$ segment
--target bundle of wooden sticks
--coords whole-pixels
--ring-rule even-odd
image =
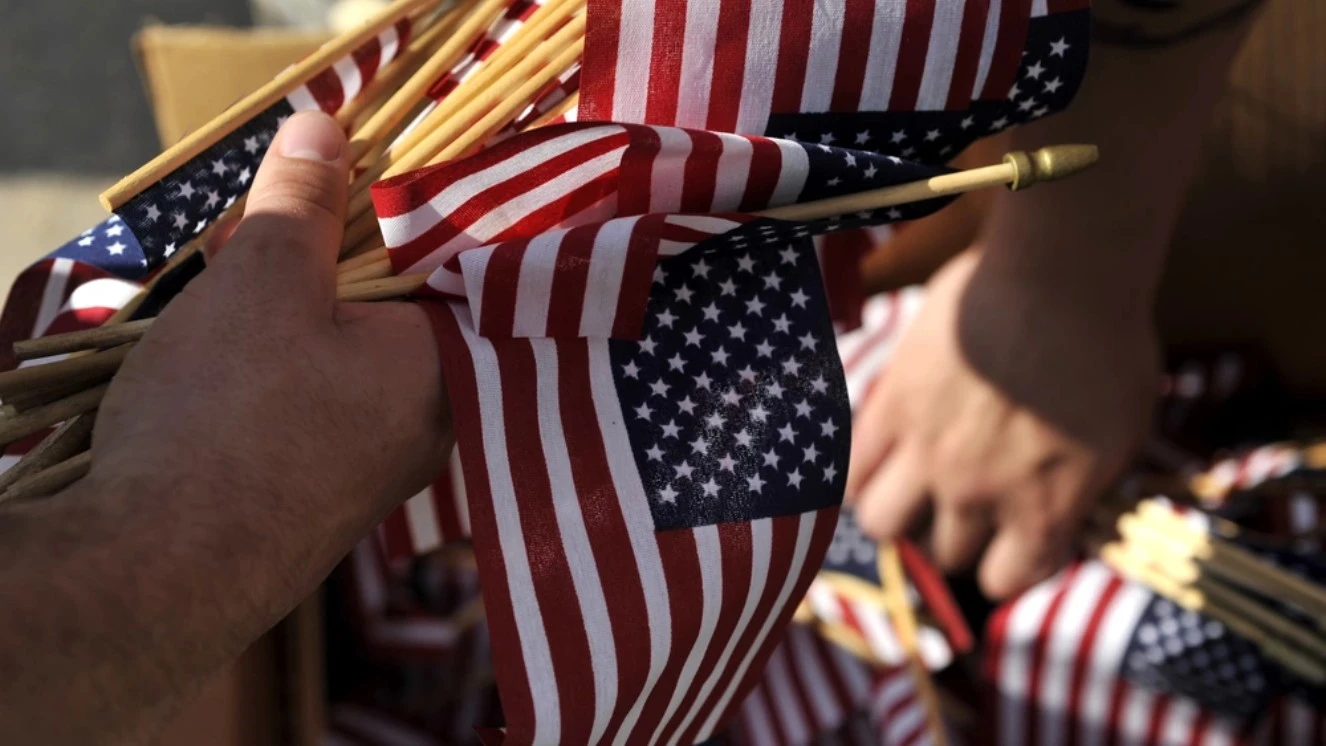
[[[1202,514],[1196,521],[1160,500],[1143,500],[1135,509],[1111,519],[1098,519],[1089,536],[1103,561],[1122,575],[1145,586],[1179,606],[1206,615],[1257,645],[1264,655],[1303,680],[1317,685],[1326,684],[1326,589],[1279,566],[1234,542],[1238,534],[1237,527],[1198,525],[1208,519]],[[1280,604],[1296,607],[1305,621],[1299,621],[1280,609]],[[1270,605],[1266,599],[1275,599],[1277,606]]]
[[[357,170],[351,188],[338,282],[342,301],[384,300],[409,294],[423,285],[425,274],[394,276],[368,192],[375,181],[473,153],[519,119],[524,122],[537,97],[581,61],[586,23],[585,0],[551,0],[539,6],[484,62],[439,102],[429,97],[430,90],[458,64],[508,8],[509,0],[462,0],[443,9],[439,0],[396,0],[361,28],[341,36],[102,194],[106,208],[116,209],[320,71],[403,18],[410,18],[415,32],[404,51],[336,115],[350,134],[349,149]],[[6,445],[59,424],[58,428],[0,477],[0,502],[52,493],[80,478],[90,467],[89,442],[96,409],[118,367],[151,324],[151,319],[126,322],[150,287],[100,328],[15,344],[16,357],[22,362],[51,357],[52,361],[0,374],[0,395],[6,408],[0,418],[0,445]],[[808,220],[903,204],[1000,185],[1018,189],[1073,174],[1096,160],[1093,146],[1059,146],[1030,153],[1009,153],[1001,164],[948,174],[918,182],[768,210],[762,215],[791,220]],[[524,127],[529,130],[559,119],[577,105],[578,94],[573,93]],[[208,238],[207,231],[172,257],[167,269],[195,254]],[[237,214],[244,208],[242,199],[231,208]]]

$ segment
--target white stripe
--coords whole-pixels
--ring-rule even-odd
[[[362,89],[363,82],[361,72],[353,56],[347,56],[333,64],[332,68],[341,82],[343,93],[343,103],[349,103]]]
[[[877,720],[881,720],[891,709],[915,694],[912,678],[906,668],[899,668],[885,678],[877,688],[871,703],[871,715]]]
[[[834,699],[830,682],[824,669],[824,661],[813,641],[812,633],[802,628],[795,627],[790,630],[785,644],[791,651],[793,665],[798,675],[798,679],[815,712],[817,723],[830,727],[836,727],[847,714],[844,710],[845,703],[839,703]]]
[[[471,537],[471,529],[466,487],[465,484],[459,448],[453,447],[449,463],[451,486],[460,529],[464,537]]]
[[[537,397],[537,419],[552,500],[562,544],[581,613],[580,621],[588,632],[587,638],[594,683],[595,709],[588,743],[597,743],[608,725],[617,697],[618,675],[612,628],[601,578],[584,519],[565,438],[565,427],[561,418],[559,376],[556,341],[551,339],[530,339],[530,344],[535,364]],[[569,618],[555,623],[574,623]]]
[[[982,42],[972,94],[972,100],[978,100],[985,85],[992,63],[998,40],[998,32],[1002,2],[990,2]]]
[[[516,291],[512,335],[517,336],[541,337],[546,335],[553,279],[557,265],[557,259],[566,236],[565,230],[538,234],[526,245],[520,268]]]
[[[895,665],[905,660],[902,648],[890,621],[886,617],[883,610],[866,603],[851,601],[853,614],[861,628],[862,634],[874,655],[886,665]]]
[[[1194,733],[1198,710],[1197,706],[1190,700],[1177,698],[1172,698],[1160,730],[1161,743],[1171,746],[1187,746],[1189,739]],[[1203,729],[1200,743],[1205,741],[1205,729]]]
[[[655,213],[674,212],[680,209],[685,185],[685,167],[693,146],[691,136],[683,130],[674,128],[660,127],[654,129],[660,141],[659,151],[654,159],[649,187],[650,201],[649,211]]]
[[[1291,530],[1298,535],[1310,532],[1316,529],[1320,522],[1319,507],[1316,497],[1308,493],[1293,494],[1289,499],[1289,519]]]
[[[714,195],[710,208],[710,212],[722,212],[739,210],[747,186],[754,148],[752,142],[747,138],[730,134],[720,133],[722,149],[716,168]]]
[[[731,661],[739,640],[749,627],[767,585],[769,567],[772,551],[772,523],[767,518],[751,522],[751,575],[747,584],[747,594],[741,613],[725,647],[697,693],[692,699],[691,706],[675,731],[670,743],[674,745],[689,727],[711,697]],[[665,724],[673,718],[673,702],[669,708],[650,742],[652,744],[656,741]]]
[[[807,594],[807,598],[815,615],[822,620],[831,624],[841,621],[841,610],[837,594],[826,584],[817,579],[812,581]]]
[[[957,56],[964,12],[965,0],[937,0],[935,7],[929,42],[917,99],[917,110],[925,111],[942,110],[946,108]]]
[[[1132,631],[1150,598],[1150,593],[1142,587],[1126,582],[1114,596],[1102,619],[1088,660],[1077,664],[1087,666],[1079,708],[1078,726],[1080,730],[1080,742],[1087,746],[1101,743],[1109,726],[1110,706],[1115,683]]]
[[[895,304],[896,293],[881,293],[866,299],[862,307],[861,316],[861,325],[856,329],[836,335],[835,342],[840,358],[846,368],[848,359],[854,357],[870,337],[887,322]],[[849,375],[853,371],[845,370]]]
[[[1032,18],[1042,17],[1048,14],[1048,4],[1047,0],[1032,0],[1030,16]]]
[[[676,115],[670,121],[678,126],[700,129],[706,129],[717,32],[717,20],[719,16],[721,0],[689,0],[686,4],[686,12],[680,76]]]
[[[774,625],[775,620],[779,615],[775,612],[766,617],[752,644],[745,654],[718,703],[712,710],[698,734],[697,743],[709,739],[734,696],[747,671]],[[796,542],[787,574],[775,600],[773,609],[777,610],[785,607],[805,564],[818,513],[808,512],[799,516]]]
[[[778,0],[750,0],[749,24],[747,33],[744,72],[736,126],[737,132],[763,134],[767,126],[771,109],[777,68],[778,55],[775,46],[780,38],[783,3]]]
[[[435,549],[442,544],[439,528],[439,523],[435,508],[433,488],[429,487],[407,501],[404,506],[407,527],[410,537],[412,551],[416,554],[421,554]]]
[[[494,186],[526,176],[529,162],[542,162],[570,150],[620,133],[622,128],[615,126],[603,126],[574,131],[513,154],[503,161],[453,182],[427,202],[405,214],[379,219],[388,247],[398,246],[420,236],[465,203]],[[486,239],[475,239],[467,247],[482,245]],[[614,151],[619,156],[623,149]]]
[[[409,135],[438,107],[438,102],[430,100],[426,103],[424,107],[393,141],[388,148],[388,152],[394,153],[400,142]]]
[[[300,85],[289,93],[286,97],[287,102],[295,112],[321,110],[321,107],[309,88],[305,85]]]
[[[887,111],[891,95],[901,42],[902,31],[908,3],[895,0],[875,0],[875,4],[869,48],[863,81],[859,111]]]
[[[805,77],[802,87],[802,96],[800,104],[802,112],[824,112],[829,110],[833,93],[845,14],[845,2],[814,2]]]
[[[953,655],[952,649],[949,645],[947,640],[941,632],[933,627],[926,626],[919,629],[917,635],[918,654],[924,665],[931,670],[939,670],[945,668],[951,663]]]
[[[44,336],[63,306],[65,289],[74,264],[72,260],[65,258],[57,258],[52,261],[46,280],[31,333],[33,339]]]
[[[1040,705],[1040,742],[1052,746],[1067,741],[1066,729],[1071,725],[1065,720],[1073,673],[1078,664],[1076,652],[1092,614],[1099,606],[1101,596],[1110,579],[1110,572],[1100,564],[1084,563],[1074,576],[1072,584],[1065,594],[1056,619],[1049,633],[1041,670]]]
[[[812,734],[811,726],[805,720],[794,689],[795,685],[787,660],[788,656],[786,646],[779,646],[770,657],[764,677],[771,695],[778,719],[789,743],[799,744],[809,740]]]
[[[903,738],[923,725],[925,715],[924,708],[914,701],[912,704],[899,712],[897,716],[885,724],[884,731],[886,735],[885,744],[904,744]]]
[[[380,47],[379,60],[377,70],[380,70],[395,59],[400,50],[400,36],[395,25],[391,25],[379,34],[378,38]]]
[[[998,738],[999,743],[1020,744],[1026,741],[1026,723],[1023,709],[1030,694],[1029,685],[1032,673],[1030,664],[1033,649],[1038,631],[1052,597],[1063,581],[1064,575],[1060,574],[1035,586],[1018,599],[1009,613],[1001,658],[998,667],[998,698],[1000,731]]]
[[[463,303],[449,304],[474,363],[481,429],[485,453],[485,465],[492,495],[492,506],[505,567],[523,659],[531,691],[540,692],[533,700],[535,725],[533,742],[555,744],[561,735],[559,697],[541,610],[533,588],[530,561],[521,528],[519,509],[511,476],[511,463],[506,449],[505,426],[500,375],[491,343],[477,335],[468,309]]]
[[[483,290],[486,280],[486,268],[496,247],[491,245],[462,253],[459,257],[459,261],[465,288],[465,294],[468,299],[474,325],[477,330],[482,328],[483,320],[482,314]]]
[[[587,272],[580,324],[580,335],[587,337],[610,337],[613,330],[630,241],[637,219],[628,218],[609,221],[599,230],[594,243]]]
[[[861,662],[836,645],[830,645],[828,648],[835,668],[848,689],[852,705],[859,706],[864,696],[869,692],[870,678]]]
[[[1285,744],[1307,744],[1314,725],[1314,721],[1320,718],[1326,718],[1326,714],[1320,714],[1309,706],[1298,700],[1292,698],[1285,701],[1281,708],[1284,726],[1282,731]]]
[[[380,574],[381,569],[377,562],[371,542],[361,540],[352,552],[355,574],[355,581],[359,594],[361,605],[368,617],[377,617],[386,605],[386,590]]]
[[[758,696],[760,688],[756,688],[743,704],[744,715],[743,720],[746,727],[746,735],[748,743],[755,745],[772,744],[776,742],[776,735],[772,726],[771,715],[762,697]]]
[[[1126,692],[1120,714],[1118,732],[1125,746],[1136,744],[1136,746],[1151,746],[1146,743],[1149,723],[1156,701],[1156,695],[1140,686],[1131,686]]]
[[[768,203],[772,207],[795,203],[799,199],[809,173],[809,163],[807,151],[799,144],[785,140],[773,140],[780,150],[781,164],[778,181]]]
[[[418,619],[414,620],[396,620],[373,624],[368,632],[374,644],[404,647],[425,647],[438,650],[445,650],[453,647],[460,635],[459,629],[448,621],[438,620]]]
[[[635,122],[644,121],[645,104],[651,87],[650,72],[653,46],[653,31],[656,10],[653,0],[623,0],[620,4],[619,38],[617,52],[617,65],[613,80],[614,86],[612,119],[616,121]]]
[[[638,569],[649,622],[650,664],[644,688],[624,719],[616,743],[621,745],[631,738],[636,722],[662,671],[669,654],[671,634],[669,593],[654,531],[653,517],[635,461],[616,390],[607,339],[591,339],[587,341],[589,359],[589,370],[593,400],[610,472]]]
[[[668,723],[687,694],[697,675],[703,658],[709,648],[722,604],[723,583],[722,578],[722,550],[716,525],[697,527],[693,531],[701,574],[701,616],[699,630],[679,676],[678,682],[661,721],[650,739],[651,743],[657,740],[661,728]],[[671,742],[675,743],[684,727],[679,727]],[[684,722],[688,724],[694,712],[693,707]],[[703,697],[693,697],[692,702],[698,702]]]

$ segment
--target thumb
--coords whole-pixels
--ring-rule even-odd
[[[263,303],[292,304],[308,310],[322,305],[329,309],[335,300],[335,265],[344,227],[347,193],[348,171],[346,137],[337,122],[328,115],[318,111],[294,114],[278,132],[253,181],[242,220],[222,253],[217,256],[216,265]]]

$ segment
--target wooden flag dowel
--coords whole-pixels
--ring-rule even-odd
[[[342,272],[338,272],[337,279],[338,284],[349,284],[388,277],[392,275],[392,266],[389,258],[385,258]]]
[[[345,302],[359,302],[395,299],[408,295],[426,284],[427,273],[416,273],[338,286],[337,291],[338,299]]]
[[[1147,501],[1138,505],[1138,514],[1145,520],[1155,522],[1161,531],[1166,531],[1177,540],[1185,542],[1193,556],[1211,567],[1213,571],[1226,575],[1233,581],[1255,588],[1276,592],[1292,602],[1318,615],[1326,627],[1326,590],[1235,545],[1207,535],[1185,521],[1163,505]]]
[[[338,275],[354,269],[376,263],[389,255],[385,245],[377,245],[360,253],[353,253],[338,263],[337,268]]]
[[[578,16],[560,32],[579,32],[579,37],[539,72],[524,82],[506,98],[501,99],[492,110],[461,135],[429,159],[425,166],[433,166],[464,155],[508,125],[540,91],[578,61],[585,52],[585,16]],[[512,70],[512,76],[516,77],[518,66]]]
[[[113,211],[205,150],[240,125],[271,106],[338,60],[346,56],[384,30],[415,11],[438,2],[438,0],[396,0],[359,27],[338,37],[279,75],[268,84],[255,91],[102,193],[99,198],[106,209]]]
[[[960,171],[914,182],[805,203],[784,206],[761,211],[760,215],[787,220],[811,220],[911,203],[1005,184],[1016,191],[1036,184],[1061,179],[1079,172],[1094,164],[1098,158],[1098,151],[1095,145],[1061,145],[1042,148],[1031,153],[1019,151],[1006,154],[1002,164]]]
[[[947,734],[940,702],[931,674],[920,655],[918,626],[913,608],[907,597],[906,575],[896,545],[892,540],[879,543],[877,550],[878,571],[883,585],[887,607],[896,630],[898,639],[912,669],[918,693],[925,707],[929,732],[934,746],[947,746]]]
[[[1293,642],[1306,649],[1320,660],[1326,663],[1326,639],[1310,630],[1263,606],[1254,599],[1241,594],[1202,573],[1199,566],[1182,552],[1182,548],[1171,542],[1135,516],[1127,515],[1120,518],[1119,529],[1127,545],[1139,555],[1152,558],[1152,564],[1163,569],[1164,573],[1182,586],[1194,588],[1216,603],[1235,610],[1267,630]]]
[[[469,10],[472,3],[464,2],[456,5],[412,39],[407,49],[381,71],[367,87],[338,110],[335,117],[346,128],[361,129],[354,124],[363,116],[370,113],[373,108],[387,105],[404,80],[427,62]]]
[[[0,397],[20,392],[61,386],[92,383],[109,377],[120,365],[134,344],[126,343],[111,349],[84,356],[73,357],[56,362],[30,366],[0,373]]]
[[[59,491],[81,479],[90,471],[91,459],[91,450],[85,450],[46,469],[19,480],[0,495],[0,505],[10,502],[49,495]]]
[[[372,208],[347,221],[340,250],[341,256],[353,253],[355,249],[368,241],[373,240],[375,236],[380,238],[377,216]]]
[[[17,342],[13,344],[14,354],[18,360],[23,361],[91,349],[110,347],[136,341],[141,338],[152,323],[154,319],[144,319],[119,324],[105,325],[84,330]]]
[[[45,470],[87,449],[90,444],[95,420],[95,411],[68,419],[47,437],[21,457],[12,467],[0,474],[0,494],[4,493],[17,482],[22,479]]]
[[[1102,560],[1120,574],[1149,588],[1153,591],[1184,608],[1207,615],[1257,645],[1268,657],[1307,680],[1315,682],[1326,682],[1326,670],[1312,662],[1295,649],[1269,638],[1261,628],[1231,610],[1211,603],[1199,591],[1184,588],[1121,544],[1110,542],[1101,546],[1099,553]]]
[[[355,163],[403,120],[417,102],[423,98],[436,81],[452,68],[504,9],[508,0],[482,0],[464,19],[437,52],[433,53],[428,59],[354,135],[349,143],[350,161]],[[459,8],[455,12],[464,12]]]
[[[431,113],[412,130],[395,143],[383,164],[383,170],[392,165],[396,159],[413,150],[439,124],[452,116],[478,92],[483,91],[492,82],[526,56],[535,46],[544,44],[556,29],[574,14],[584,8],[584,0],[552,0],[542,6],[470,77],[443,99]]]
[[[0,420],[0,446],[5,446],[27,436],[62,422],[77,415],[83,414],[98,407],[108,388],[109,384],[104,383],[52,403],[18,415]]]
[[[565,115],[569,112],[577,107],[579,103],[579,90],[573,92],[551,109],[543,114],[528,126],[525,131],[536,129],[546,126],[558,118]]]
[[[28,412],[80,392],[91,386],[106,380],[112,376],[108,376],[94,381],[36,388],[7,395],[4,399],[2,411],[8,416]]]

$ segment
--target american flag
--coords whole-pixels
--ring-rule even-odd
[[[851,145],[924,160],[955,153],[974,139],[1062,108],[1075,92],[1085,67],[1089,25],[1088,0],[849,0],[838,3],[789,0],[590,0],[581,119],[642,122]]]
[[[1192,662],[1198,652],[1224,691],[1230,693],[1229,706],[1238,705],[1238,696],[1260,696],[1270,683],[1260,678],[1261,662],[1251,644],[1234,637],[1217,622],[1178,608],[1139,585],[1128,582],[1098,561],[1084,559],[995,612],[987,633],[987,670],[995,695],[991,725],[998,744],[1081,743],[1195,744],[1199,746],[1253,743],[1253,729],[1243,722],[1225,717],[1227,712],[1203,707],[1189,698],[1158,692],[1143,671],[1180,655]]]
[[[183,165],[114,211],[137,240],[140,271],[144,273],[160,265],[202,232],[246,193],[276,131],[290,115],[303,110],[322,110],[332,115],[361,92],[382,67],[393,61],[408,42],[411,25],[409,19],[402,20],[294,90],[278,102],[242,124]]]

